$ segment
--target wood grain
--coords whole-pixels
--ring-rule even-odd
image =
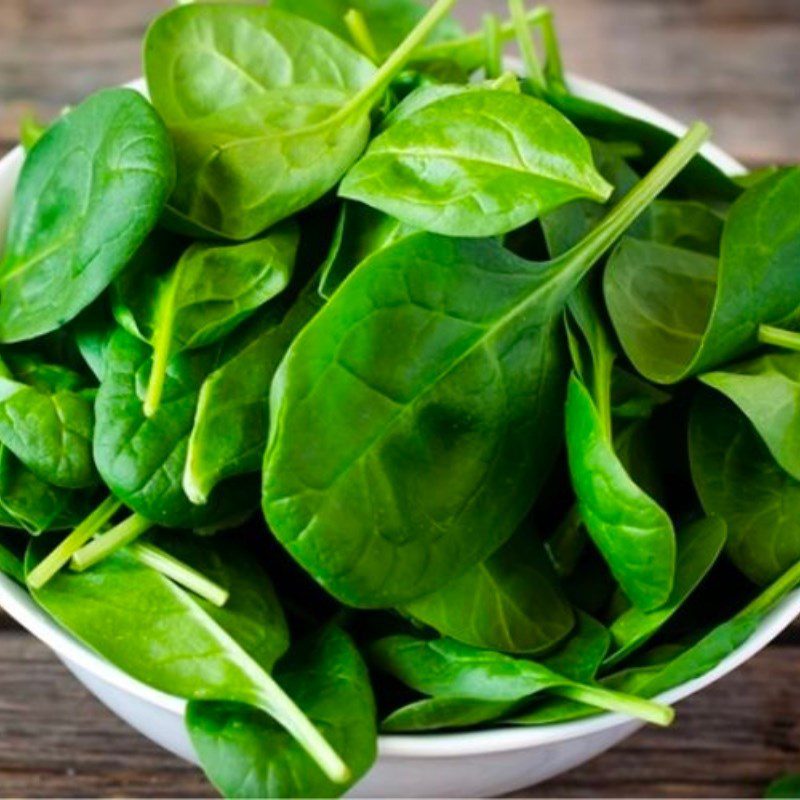
[[[800,768],[800,683],[797,679],[800,647],[784,646],[767,650],[730,676],[679,706],[677,723],[670,730],[646,729],[602,757],[545,785],[514,795],[546,797],[760,797],[766,784],[783,771]],[[0,796],[33,797],[213,797],[201,773],[151,744],[114,717],[81,687],[45,647],[21,632],[5,632],[0,639]]]

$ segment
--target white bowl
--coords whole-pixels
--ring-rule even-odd
[[[635,732],[642,724],[617,714],[605,714],[587,720],[540,727],[499,729],[468,733],[391,736],[380,737],[380,758],[372,771],[352,792],[353,797],[471,797],[496,796],[539,783],[591,759]],[[0,607],[52,649],[74,675],[110,709],[147,737],[185,760],[197,763],[182,720],[185,703],[180,699],[160,693],[133,679],[75,640],[40,610],[22,588],[0,574]],[[664,694],[660,699],[671,704],[697,692],[746,662],[777,636],[800,614],[800,589],[786,598],[767,618],[747,642],[706,675]],[[589,81],[576,78],[570,82],[576,92],[681,135],[686,127],[652,108],[629,97]],[[0,161],[0,241],[3,236],[13,190],[23,156],[18,148]],[[743,172],[742,165],[714,146],[707,146],[704,152],[711,161],[730,174]]]

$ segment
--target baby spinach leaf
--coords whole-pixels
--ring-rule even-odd
[[[724,371],[713,372],[700,377],[704,383],[722,393],[740,409],[753,425],[775,459],[795,480],[800,480],[800,353],[778,353],[768,355],[737,365],[726,367]]]
[[[207,377],[201,388],[193,427],[190,435],[182,486],[189,499],[196,504],[206,504],[212,491],[223,479],[260,471],[267,442],[269,418],[268,400],[270,385],[280,362],[294,337],[317,312],[321,305],[315,278],[307,285],[288,310],[271,306],[257,323],[258,332],[247,337],[248,341],[221,366]]]
[[[174,356],[168,366],[162,402],[157,412],[149,419],[144,414],[143,399],[149,379],[152,352],[146,344],[122,330],[117,330],[108,346],[104,379],[97,396],[94,456],[98,471],[113,493],[135,512],[159,525],[182,528],[213,527],[237,520],[253,506],[254,488],[249,481],[236,481],[219,488],[202,507],[192,504],[183,492],[182,479],[200,391],[204,381],[219,365],[219,348],[192,351]]]
[[[715,256],[719,254],[724,226],[724,217],[708,206],[696,201],[659,200],[653,203],[646,216],[644,230],[636,234],[647,240]]]
[[[800,273],[794,268],[800,256],[800,218],[790,210],[800,204],[800,169],[792,169],[756,184],[732,206],[725,223],[719,260],[677,248],[627,240],[612,254],[605,275],[605,293],[610,315],[626,354],[644,376],[659,383],[672,383],[715,367],[756,347],[759,325],[779,322],[790,316],[800,304]]]
[[[206,774],[223,795],[230,798],[336,797],[363,776],[374,763],[377,753],[376,711],[367,669],[349,637],[337,628],[331,627],[294,647],[275,669],[275,679],[320,732],[342,757],[349,770],[348,783],[338,785],[328,778],[287,731],[258,709],[238,704],[194,700],[189,704],[186,722],[194,746]]]
[[[24,586],[25,582],[24,563],[16,551],[16,548],[12,547],[10,542],[5,541],[5,536],[0,533],[0,573],[4,574],[10,577],[18,583]]]
[[[689,436],[692,477],[706,514],[721,516],[728,526],[727,553],[736,566],[753,581],[763,584],[775,579],[800,558],[800,483],[777,464],[746,418],[729,402],[708,394],[698,398],[691,414]]]
[[[614,651],[606,661],[606,665],[613,665],[624,659],[650,639],[675,613],[697,587],[718,559],[726,540],[726,526],[723,520],[717,517],[701,519],[678,532],[675,577],[672,591],[667,601],[662,607],[652,611],[644,611],[635,607],[630,607],[618,616],[611,625],[610,632],[614,642]]]
[[[29,111],[22,114],[19,125],[20,143],[25,152],[28,153],[35,145],[47,130],[47,127],[33,112]]]
[[[271,529],[288,550],[328,591],[351,605],[373,607],[398,606],[433,592],[487,557],[510,537],[527,513],[557,453],[564,375],[559,319],[568,296],[590,268],[674,176],[706,135],[699,127],[654,172],[635,188],[589,237],[563,257],[544,264],[523,261],[492,240],[451,239],[424,234],[411,236],[363,262],[293,343],[272,384],[270,441],[265,458],[264,510]]]
[[[463,92],[441,99],[394,123],[371,143],[364,157],[346,174],[339,191],[342,196],[360,201],[418,228],[450,236],[494,236],[514,230],[554,208],[581,196],[607,201],[612,189],[595,170],[588,143],[571,124],[541,101],[508,92],[483,90]]]
[[[605,690],[595,685],[578,683],[558,674],[539,663],[514,658],[490,651],[480,650],[446,639],[428,641],[405,636],[392,636],[374,643],[369,651],[378,666],[415,690],[434,696],[489,701],[518,701],[543,692],[585,701],[598,707],[630,714],[657,724],[668,724],[673,715],[670,709]]]
[[[399,221],[363,204],[347,202],[343,204],[330,252],[322,268],[319,286],[319,294],[327,301],[352,270],[368,257],[410,234],[416,231]]]
[[[128,270],[117,283],[116,314],[127,330],[136,332],[154,347],[153,364],[145,403],[147,416],[151,416],[159,406],[169,358],[176,353],[217,343],[268,301],[283,291],[290,283],[299,241],[299,229],[295,223],[287,222],[276,228],[267,237],[232,246],[198,243],[188,248],[176,264],[161,272]]]
[[[327,29],[349,43],[352,38],[344,19],[347,12],[354,9],[361,14],[381,60],[396,49],[422,19],[427,9],[424,5],[414,0],[272,0],[271,6],[305,18]],[[427,42],[442,42],[461,38],[464,32],[454,19],[446,17],[434,27]]]
[[[594,679],[610,648],[611,638],[608,629],[588,614],[579,610],[576,614],[577,625],[569,637],[556,651],[541,659],[544,665],[556,672],[578,682],[590,682]]]
[[[74,317],[100,295],[128,262],[160,216],[174,181],[174,164],[168,134],[155,111],[142,96],[129,89],[112,89],[96,93],[50,127],[25,160],[15,195],[4,258],[0,270],[0,341],[11,342],[30,339],[53,331]]]
[[[137,679],[163,692],[185,698],[236,702],[255,705],[284,726],[331,775],[340,778],[345,772],[344,765],[301,711],[269,674],[273,664],[287,644],[285,622],[267,576],[245,549],[237,548],[229,538],[222,547],[207,539],[191,548],[208,564],[212,559],[216,566],[214,579],[231,593],[227,604],[221,609],[182,588],[122,550],[84,574],[62,570],[42,588],[31,590],[32,596],[43,609],[80,640]],[[34,543],[26,556],[26,574],[30,574],[44,550]]]
[[[575,622],[573,611],[559,588],[556,576],[540,542],[532,531],[523,528],[493,555],[435,593],[404,607],[404,611],[444,635],[473,646],[513,653],[537,653],[551,648],[568,635]]]
[[[370,61],[329,31],[300,17],[264,6],[192,4],[176,7],[155,20],[145,40],[145,71],[153,102],[165,120],[176,144],[178,180],[171,204],[179,220],[209,233],[246,240],[316,201],[334,186],[366,146],[370,129],[370,111],[413,52],[448,12],[456,0],[439,0],[401,45],[377,72]]]
[[[764,797],[768,800],[779,800],[784,798],[790,800],[800,797],[800,774],[787,774],[771,782],[765,792]]]

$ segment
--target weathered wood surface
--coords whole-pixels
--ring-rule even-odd
[[[554,0],[568,65],[575,72],[627,91],[682,119],[704,118],[714,126],[718,142],[749,164],[786,163],[800,159],[800,2],[793,0]],[[595,762],[521,796],[564,797],[759,797],[766,782],[787,769],[800,769],[800,646],[787,639],[730,677],[681,706],[678,724],[668,731],[646,730]],[[207,784],[197,772],[153,746],[119,722],[73,680],[47,650],[0,617],[0,797],[207,797]],[[101,86],[128,81],[139,74],[140,37],[149,17],[170,3],[163,0],[0,0],[0,153],[15,141],[19,115],[26,106],[48,117]],[[474,24],[487,9],[503,12],[503,0],[461,0],[460,14]]]
[[[669,730],[646,729],[593,762],[536,789],[519,793],[518,797],[761,797],[765,785],[775,776],[787,770],[800,768],[800,683],[797,679],[800,647],[787,645],[770,649],[732,675],[678,707],[678,722]],[[116,719],[80,686],[44,646],[18,631],[0,635],[0,797],[212,797],[201,773],[155,747]]]

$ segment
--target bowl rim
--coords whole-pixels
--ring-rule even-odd
[[[588,719],[536,727],[510,727],[468,732],[380,736],[379,748],[381,757],[413,759],[455,757],[513,751],[580,738],[626,725],[641,726],[640,722],[620,714],[606,713]],[[46,645],[63,661],[76,665],[106,684],[170,713],[182,716],[187,701],[158,691],[131,677],[80,642],[44,613],[22,587],[6,576],[0,574],[0,607],[19,624]],[[771,612],[748,640],[708,673],[660,695],[657,699],[672,704],[692,695],[735,669],[756,654],[784,630],[800,613],[800,588],[791,593]],[[673,118],[626,94],[585,78],[569,76],[570,87],[577,95],[604,103],[628,114],[650,122],[681,136],[688,128]],[[741,163],[713,144],[707,144],[702,152],[713,163],[728,174],[734,175],[746,172]],[[17,147],[0,160],[0,186],[10,190],[23,159],[21,148]],[[143,92],[143,80],[128,85]]]

